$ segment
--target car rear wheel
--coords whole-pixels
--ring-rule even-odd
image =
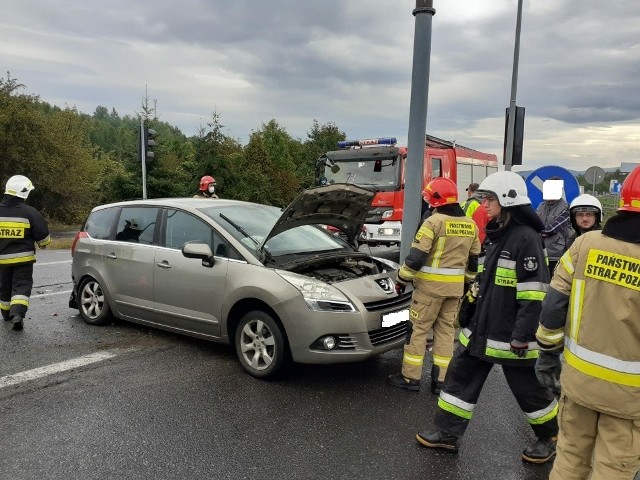
[[[111,319],[111,312],[102,287],[98,281],[92,278],[86,278],[81,284],[79,290],[78,301],[79,311],[80,315],[85,322],[91,325],[106,325]]]
[[[281,328],[272,316],[262,311],[251,311],[244,315],[238,325],[235,335],[235,346],[238,357],[242,366],[252,375],[259,378],[267,378],[276,376],[288,362],[288,355],[287,346]]]

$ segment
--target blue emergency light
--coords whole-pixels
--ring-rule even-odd
[[[342,141],[338,142],[338,148],[347,148],[360,146],[381,145],[394,145],[397,143],[397,139],[394,137],[385,137],[381,138],[368,139],[356,140],[352,140]]]

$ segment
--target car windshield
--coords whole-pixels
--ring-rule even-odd
[[[280,208],[254,204],[217,206],[198,209],[210,217],[249,249],[255,251],[272,229],[282,214]],[[338,250],[349,248],[348,244],[340,238],[312,225],[305,225],[287,230],[269,239],[265,246],[265,250],[274,258],[283,255],[313,253]]]
[[[325,180],[327,184],[342,183],[349,183],[361,186],[369,187],[373,186],[383,188],[396,186],[399,173],[399,162],[389,159],[362,158],[362,159],[343,161],[335,161],[326,165],[324,171]]]

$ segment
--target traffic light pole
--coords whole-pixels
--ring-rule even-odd
[[[412,11],[415,18],[415,26],[411,90],[406,167],[405,172],[404,198],[400,253],[400,263],[402,263],[409,252],[420,219],[424,153],[426,142],[426,131],[431,45],[432,19],[435,12],[433,5],[433,0],[416,0],[416,8]]]
[[[140,129],[140,150],[142,174],[142,197],[145,201],[147,198],[146,173],[146,146],[145,137],[144,120],[141,116]]]
[[[522,12],[522,0],[518,0],[518,4],[514,54],[510,102],[509,107],[505,156],[504,160],[505,170],[510,171],[513,164],[513,157],[516,117],[516,100],[518,73],[520,43],[520,39]]]

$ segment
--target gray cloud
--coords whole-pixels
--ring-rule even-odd
[[[292,135],[303,138],[314,120],[335,122],[352,137],[395,135],[403,139],[407,133],[414,31],[413,1],[391,2],[380,0],[326,0],[322,2],[233,0],[159,0],[153,3],[110,1],[15,2],[0,0],[3,12],[1,19],[0,65],[44,100],[61,106],[70,105],[90,113],[100,104],[130,115],[138,109],[147,84],[152,98],[157,98],[161,118],[180,127],[187,134],[194,134],[199,123],[207,122],[214,108],[220,112],[230,134],[244,139],[263,122],[276,118]],[[524,0],[517,104],[527,107],[526,138],[530,161],[539,165],[562,158],[569,141],[578,161],[594,158],[593,139],[624,156],[625,161],[640,160],[640,146],[628,141],[629,133],[639,123],[640,43],[636,28],[640,21],[640,1],[618,0],[605,5],[594,0]],[[491,0],[470,3],[466,0],[435,0],[436,14],[432,20],[432,53],[427,127],[431,133],[501,155],[505,108],[509,102],[517,0]]]

